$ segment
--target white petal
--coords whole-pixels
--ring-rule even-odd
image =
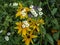
[[[30,4],[30,8],[33,8],[35,6],[31,5]]]
[[[39,16],[38,15],[34,9],[31,9],[30,11],[34,16],[35,17]]]
[[[25,24],[28,23],[26,20],[22,22]]]
[[[26,16],[26,13],[22,13],[21,12],[22,16]]]
[[[34,17],[37,17],[38,15],[39,14],[35,14]]]
[[[4,30],[0,30],[0,33],[4,32],[2,31]]]
[[[12,3],[10,3],[9,6],[12,6]]]
[[[9,41],[9,37],[7,36],[5,36],[5,40],[8,41]]]
[[[26,27],[29,27],[31,25],[27,24],[26,23]]]
[[[25,25],[23,23],[22,28],[25,28]]]
[[[21,11],[22,16],[26,16],[26,10],[25,9]]]
[[[42,14],[43,16],[43,12],[39,12],[40,17]]]
[[[8,37],[11,33],[9,32],[7,33]]]
[[[13,6],[18,6],[18,3],[13,3]]]
[[[42,11],[42,8],[38,8],[38,11]]]

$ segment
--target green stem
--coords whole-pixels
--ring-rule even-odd
[[[48,7],[51,13],[51,9],[49,5],[48,0],[46,0],[47,2]]]
[[[47,45],[47,40],[45,38],[45,45]]]
[[[42,30],[41,33],[40,45],[42,45]]]
[[[51,13],[51,9],[49,5],[48,0],[46,0],[47,2],[47,4],[51,14],[53,13]],[[56,18],[52,15],[50,15],[54,18]]]

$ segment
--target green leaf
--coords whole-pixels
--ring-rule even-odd
[[[59,38],[59,32],[53,34],[53,38],[57,41]]]
[[[52,15],[56,15],[54,14],[57,12],[57,8],[55,8],[51,11]]]
[[[52,37],[50,36],[52,35],[46,34],[46,38],[48,42],[52,45],[54,45],[54,42]]]
[[[46,31],[43,25],[41,25],[40,28],[41,31],[40,32],[45,35],[46,33]]]
[[[52,21],[52,24],[54,29],[59,29],[59,25],[57,19],[50,20]]]
[[[12,18],[9,16],[7,16],[5,20],[8,22],[12,22]]]

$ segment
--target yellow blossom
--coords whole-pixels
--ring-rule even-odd
[[[18,34],[22,34],[23,35],[21,36],[26,35],[27,31],[31,30],[29,28],[29,27],[22,28],[24,27],[22,27],[23,23],[21,22],[16,22],[16,25],[18,25],[14,28],[18,30]]]
[[[39,26],[37,22],[36,21],[36,20],[29,18],[31,19],[28,19],[29,24],[30,22],[30,27],[34,29],[33,30],[40,32],[39,31]]]
[[[33,32],[32,30],[31,32],[24,36],[23,39],[24,37],[23,41],[25,41],[25,44],[28,45],[29,45],[31,41],[32,45],[33,43],[32,39],[35,38],[37,38],[37,36],[32,34]]]
[[[23,7],[21,3],[19,3],[19,7],[20,6],[17,11],[16,16],[17,17],[21,16],[20,17],[20,19],[27,18],[28,18],[28,14],[26,13],[28,13],[30,9],[27,7]]]

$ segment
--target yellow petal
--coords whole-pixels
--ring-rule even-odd
[[[22,33],[21,32],[21,28],[19,31],[18,29],[18,34]]]
[[[20,22],[16,22],[15,24],[19,26],[20,25],[21,27],[22,23]]]
[[[16,22],[16,25],[19,25],[19,22]]]
[[[22,36],[25,35],[26,35],[26,31],[25,28],[22,32]]]
[[[34,44],[32,40],[31,39],[31,43]]]
[[[40,19],[40,23],[43,24],[44,24],[44,20],[42,19]]]
[[[35,35],[31,35],[31,38],[37,38],[37,36]]]
[[[24,8],[23,7],[21,3],[19,3],[20,9]]]
[[[18,29],[18,27],[14,27],[14,29]]]
[[[38,33],[40,31],[38,27],[37,29]]]
[[[25,38],[21,41],[25,41],[27,38],[27,36],[25,35],[21,37]]]
[[[25,8],[27,12],[31,10],[27,7],[25,7]]]
[[[33,32],[33,29],[30,33],[31,36]]]
[[[16,13],[16,17],[20,16],[21,15],[20,11]]]
[[[26,39],[25,44],[28,45],[29,45],[31,40],[30,39]]]

